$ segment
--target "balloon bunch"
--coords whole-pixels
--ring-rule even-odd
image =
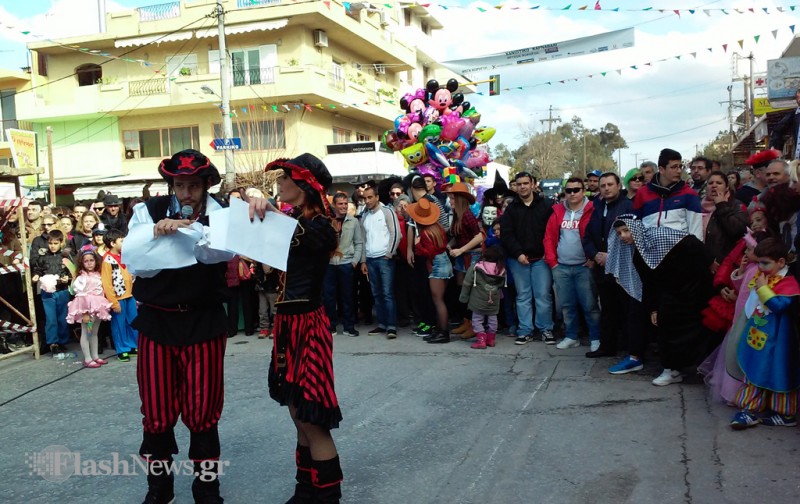
[[[497,131],[490,127],[478,127],[481,116],[460,93],[455,93],[459,83],[454,79],[448,80],[445,87],[440,87],[438,81],[432,79],[427,82],[426,87],[407,94],[400,100],[400,106],[406,112],[395,119],[395,129],[386,131],[382,138],[383,144],[389,149],[400,152],[408,163],[423,175],[433,175],[439,183],[451,184],[466,179],[477,179],[484,171],[489,159],[488,152],[477,146],[487,143]]]

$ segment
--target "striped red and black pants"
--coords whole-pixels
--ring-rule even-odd
[[[137,379],[142,407],[144,437],[142,451],[165,458],[169,455],[165,452],[177,453],[173,431],[179,416],[192,434],[192,439],[189,456],[193,461],[219,458],[219,446],[217,425],[222,413],[224,398],[224,383],[223,366],[226,340],[224,336],[196,344],[184,346],[162,345],[140,333],[138,342]]]

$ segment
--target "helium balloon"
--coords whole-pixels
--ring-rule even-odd
[[[477,140],[479,144],[484,144],[488,142],[492,138],[496,132],[496,129],[491,127],[481,127],[476,129],[473,133],[473,137]]]
[[[426,151],[423,144],[417,143],[406,148],[401,151],[401,155],[406,159],[408,163],[415,166],[421,164],[427,160],[427,156]]]
[[[429,160],[442,166],[448,166],[449,163],[446,157],[439,149],[435,144],[430,141],[425,141],[424,144],[426,153]]]
[[[432,142],[434,143],[439,141],[441,135],[442,127],[434,124],[430,124],[423,127],[420,132],[418,136],[418,142]]]
[[[441,117],[442,128],[441,133],[441,138],[448,140],[454,140],[459,136],[461,128],[468,122],[454,114],[449,114]]]

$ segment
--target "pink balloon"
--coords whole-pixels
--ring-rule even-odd
[[[462,128],[466,122],[465,120],[453,114],[449,114],[441,117],[441,121],[442,127],[441,138],[448,140],[455,140],[459,135]]]
[[[471,120],[465,120],[462,126],[459,131],[459,136],[469,139],[471,137],[474,130],[475,126]]]

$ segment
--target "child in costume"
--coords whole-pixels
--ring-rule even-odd
[[[483,349],[495,346],[495,339],[497,328],[497,314],[499,314],[501,293],[505,286],[506,276],[502,250],[497,246],[486,248],[478,262],[471,265],[467,272],[460,296],[459,301],[468,304],[468,308],[472,311],[472,327],[477,333],[477,341],[470,346],[474,349]]]
[[[792,275],[788,275],[788,248],[780,239],[768,238],[759,243],[754,252],[758,259],[759,271],[748,284],[749,292],[744,308],[747,321],[737,343],[738,362],[744,377],[743,383],[736,395],[735,402],[742,410],[735,414],[730,426],[737,431],[761,424],[772,426],[796,426],[798,399],[797,390],[800,386],[800,367],[798,363],[798,341],[792,318],[796,308],[796,298],[800,293],[800,287]]]
[[[121,253],[124,240],[124,232],[112,227],[103,237],[108,251],[103,256],[101,275],[105,297],[110,301],[112,310],[111,317],[111,334],[118,359],[122,362],[130,362],[130,354],[136,354],[138,347],[138,333],[132,326],[133,321],[138,315],[136,301],[132,294],[132,277],[126,266],[121,259]]]
[[[109,312],[111,305],[104,296],[102,282],[98,267],[100,263],[100,258],[93,247],[89,246],[79,252],[77,261],[78,275],[71,285],[76,297],[68,303],[67,323],[81,323],[81,329],[80,344],[84,359],[84,365],[89,368],[98,368],[102,365],[107,364],[106,360],[100,358],[98,351],[98,342],[99,320],[110,320],[111,316]]]

